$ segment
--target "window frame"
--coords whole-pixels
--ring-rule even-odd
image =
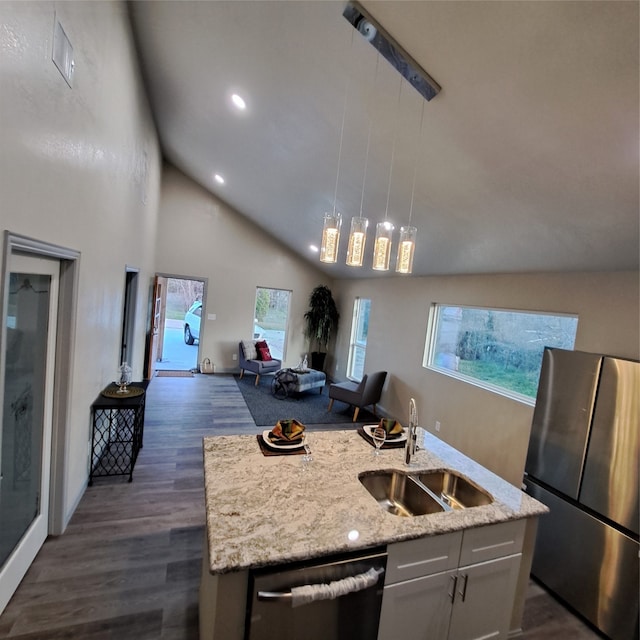
[[[292,290],[279,287],[272,287],[256,285],[253,311],[252,334],[253,336],[253,327],[260,322],[257,317],[257,309],[258,297],[261,290],[269,292],[284,292],[288,293],[286,315],[283,331],[284,335],[283,334],[282,354],[279,353],[280,349],[272,345],[277,344],[272,341],[268,344],[273,357],[278,359],[284,361],[286,357],[291,310],[291,305],[293,294]],[[261,339],[265,339],[264,335]]]
[[[368,328],[371,310],[371,299],[356,297],[354,300],[348,353],[347,370],[346,369],[347,378],[355,382],[361,382],[364,372],[364,366],[366,359],[366,353],[368,333]],[[364,341],[359,338],[360,319],[364,312],[363,303],[367,303],[366,319],[367,331]],[[356,354],[360,349],[362,353],[362,374],[359,378],[356,371],[354,373],[354,367],[357,360]]]
[[[575,319],[575,333],[571,347],[565,346],[561,348],[574,348],[578,329],[579,317],[577,313],[557,312],[521,309],[512,309],[497,307],[487,307],[454,303],[443,303],[433,302],[430,306],[422,365],[426,369],[442,374],[530,406],[535,406],[536,397],[527,395],[464,373],[433,363],[436,356],[436,348],[439,335],[441,312],[444,308],[456,308],[501,313],[545,316]],[[553,344],[546,344],[543,346],[560,346]]]

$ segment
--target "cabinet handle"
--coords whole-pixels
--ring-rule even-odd
[[[458,579],[456,575],[452,575],[451,577],[450,575],[450,581],[448,595],[450,598],[452,603],[454,602],[457,582]]]
[[[468,578],[468,574],[463,574],[462,576],[461,583],[461,587],[459,591],[458,592],[462,598],[462,602],[464,602],[465,601],[466,593]]]

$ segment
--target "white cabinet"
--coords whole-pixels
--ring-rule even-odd
[[[507,638],[520,563],[525,526],[525,520],[520,520],[390,545],[380,622],[378,640],[471,640],[477,638]]]
[[[452,640],[468,640],[484,638],[507,638],[508,634],[521,556],[518,554],[462,568],[458,571],[456,595],[454,599],[448,635],[444,636]]]

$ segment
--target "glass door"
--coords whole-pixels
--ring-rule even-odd
[[[2,389],[2,422],[0,430],[0,613],[17,587],[48,534],[53,389],[59,261],[16,254],[10,256],[4,300],[2,352],[0,356]]]

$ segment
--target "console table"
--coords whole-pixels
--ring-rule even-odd
[[[93,478],[98,476],[129,475],[128,481],[132,482],[132,474],[139,451],[142,447],[143,441],[145,397],[149,381],[131,382],[128,394],[117,395],[118,386],[114,384],[107,386],[91,405],[92,421],[93,427],[89,481],[89,487],[93,482]]]
[[[319,387],[321,394],[326,381],[326,376],[324,372],[312,369],[302,370],[290,368],[286,368],[275,372],[272,384],[272,394],[278,398],[285,398],[293,393],[298,393]]]

